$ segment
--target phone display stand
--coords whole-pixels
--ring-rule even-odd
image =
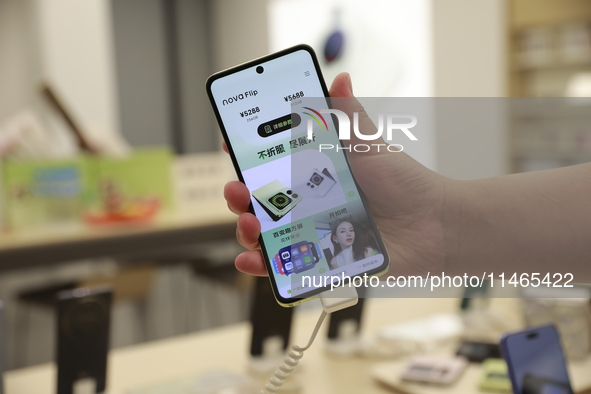
[[[273,372],[282,361],[285,355],[285,352],[283,348],[283,339],[278,336],[273,337],[269,337],[264,340],[263,347],[263,352],[261,355],[251,356],[249,360],[249,371],[255,375],[266,376]]]
[[[329,326],[327,334],[327,340],[325,348],[328,354],[338,357],[349,357],[367,353],[368,343],[362,339],[360,334],[361,330],[361,325],[365,300],[362,293],[363,288],[359,288],[358,291],[360,297],[357,304],[348,308],[332,313],[329,317]]]
[[[275,300],[270,283],[268,278],[258,277],[255,280],[253,299],[250,320],[252,328],[249,368],[252,373],[259,375],[267,375],[273,372],[283,359],[290,340],[293,308],[283,308]]]
[[[104,393],[106,388],[107,360],[109,341],[111,307],[113,295],[111,289],[92,289],[81,288],[58,293],[57,308],[57,361],[57,394],[89,394]]]
[[[83,378],[74,382],[73,387],[73,394],[93,394],[97,393],[97,381],[93,378]],[[104,391],[100,393],[105,394]]]

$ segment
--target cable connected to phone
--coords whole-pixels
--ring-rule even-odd
[[[275,393],[278,391],[285,381],[297,366],[305,351],[309,349],[313,343],[318,332],[328,313],[324,310],[323,310],[312,333],[307,345],[304,348],[297,345],[293,345],[282,363],[259,394]]]
[[[259,394],[272,394],[277,392],[296,367],[303,356],[304,352],[311,347],[323,322],[328,314],[335,312],[353,305],[357,304],[358,300],[358,296],[354,287],[342,287],[331,291],[331,296],[328,298],[328,292],[323,293],[319,296],[323,306],[323,310],[319,318],[308,342],[305,347],[293,345],[282,363]]]

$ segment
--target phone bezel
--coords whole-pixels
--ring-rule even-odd
[[[249,68],[255,67],[260,63],[267,62],[301,50],[308,52],[312,60],[324,95],[327,100],[329,107],[332,107],[329,92],[323,77],[317,57],[312,47],[306,44],[299,44],[216,73],[210,76],[206,82],[206,90],[233,164],[239,180],[245,183],[239,166],[212,92],[211,86],[217,80]],[[353,278],[361,277],[365,274],[370,275],[381,275],[388,270],[390,263],[389,256],[372,213],[368,206],[367,201],[352,172],[347,154],[343,151],[346,163],[360,197],[369,221],[375,231],[377,241],[385,262],[379,267],[354,276]],[[306,293],[304,297],[285,298],[281,296],[273,276],[273,270],[271,262],[263,252],[263,259],[265,263],[275,298],[279,304],[285,307],[292,307],[316,297],[321,293],[327,291],[330,287],[319,288]],[[267,251],[261,234],[258,239],[262,252]],[[249,211],[254,214],[254,210],[251,199],[249,206]],[[334,122],[336,128],[338,128],[338,122]],[[337,138],[342,148],[342,141]],[[257,74],[261,77],[265,73]]]

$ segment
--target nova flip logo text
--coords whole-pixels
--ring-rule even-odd
[[[222,99],[222,104],[225,106],[227,104],[233,103],[244,99],[250,97],[254,97],[258,94],[258,90],[249,90],[247,91],[239,94],[235,96],[232,96],[226,99]]]

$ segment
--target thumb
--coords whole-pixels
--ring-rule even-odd
[[[381,136],[375,140],[369,141],[360,139],[353,130],[354,118],[356,112],[359,119],[357,123],[359,132],[365,135],[375,135],[377,132],[377,128],[365,110],[362,104],[354,97],[353,92],[351,78],[350,74],[346,73],[339,73],[334,80],[329,91],[333,108],[337,109],[344,112],[350,120],[351,129],[349,141],[343,141],[346,145],[353,146],[356,144],[387,144]],[[377,149],[374,146],[370,151],[364,152],[366,155],[374,153],[376,154],[385,153],[386,149]]]

